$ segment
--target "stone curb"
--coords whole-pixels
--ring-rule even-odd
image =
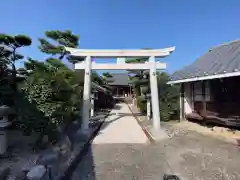
[[[137,115],[135,115],[132,109],[128,103],[125,104],[127,104],[129,109],[131,112],[133,116],[136,120],[139,125],[142,129],[144,133],[147,137],[150,143],[152,143],[152,144],[156,142],[154,138],[151,133],[147,130],[148,129],[144,127],[141,123]]]
[[[94,130],[92,134],[89,138],[88,140],[83,146],[79,152],[69,166],[64,170],[62,171],[64,171],[63,175],[57,178],[57,180],[67,180],[71,179],[71,177],[74,171],[77,167],[77,166],[83,157],[84,155],[87,151],[91,143],[98,133],[105,120],[108,115],[107,114],[102,122],[101,121],[98,127]]]

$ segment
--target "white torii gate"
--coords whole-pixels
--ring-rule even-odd
[[[137,50],[99,50],[77,49],[73,48],[65,47],[66,51],[70,52],[71,55],[78,57],[85,58],[85,61],[75,64],[75,69],[80,69],[85,70],[84,85],[83,99],[82,120],[82,131],[88,133],[89,126],[90,108],[91,83],[91,70],[150,70],[150,79],[151,97],[153,116],[153,126],[154,130],[160,130],[160,122],[159,103],[158,90],[156,73],[156,69],[166,69],[166,63],[156,62],[155,59],[157,57],[163,58],[171,54],[175,49],[175,47],[165,48],[166,49],[161,49],[143,50],[145,49]],[[92,63],[92,57],[97,58],[118,58],[117,64],[100,64]],[[139,58],[149,58],[149,61],[145,63],[136,63],[132,64],[124,62],[126,57]]]

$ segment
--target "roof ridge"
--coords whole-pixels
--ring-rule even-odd
[[[214,49],[224,46],[230,45],[234,43],[240,43],[240,39],[236,39],[236,40],[229,41],[222,44],[220,44],[209,49],[210,52]]]

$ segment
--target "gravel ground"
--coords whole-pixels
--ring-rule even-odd
[[[160,180],[164,174],[176,174],[183,180],[240,180],[240,162],[239,147],[231,144],[225,143],[216,139],[196,133],[196,132],[167,127],[171,137],[165,140],[152,145],[140,144],[95,144],[90,147],[88,152],[79,164],[72,177],[72,180],[136,180]]]

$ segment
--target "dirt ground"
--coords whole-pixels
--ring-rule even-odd
[[[233,131],[227,128],[223,127],[213,126],[215,127],[209,127],[200,125],[200,124],[187,121],[183,121],[183,122],[174,124],[175,127],[182,128],[190,130],[195,131],[204,135],[210,136],[221,140],[226,142],[235,144],[236,145],[240,145],[240,131],[236,130]]]

